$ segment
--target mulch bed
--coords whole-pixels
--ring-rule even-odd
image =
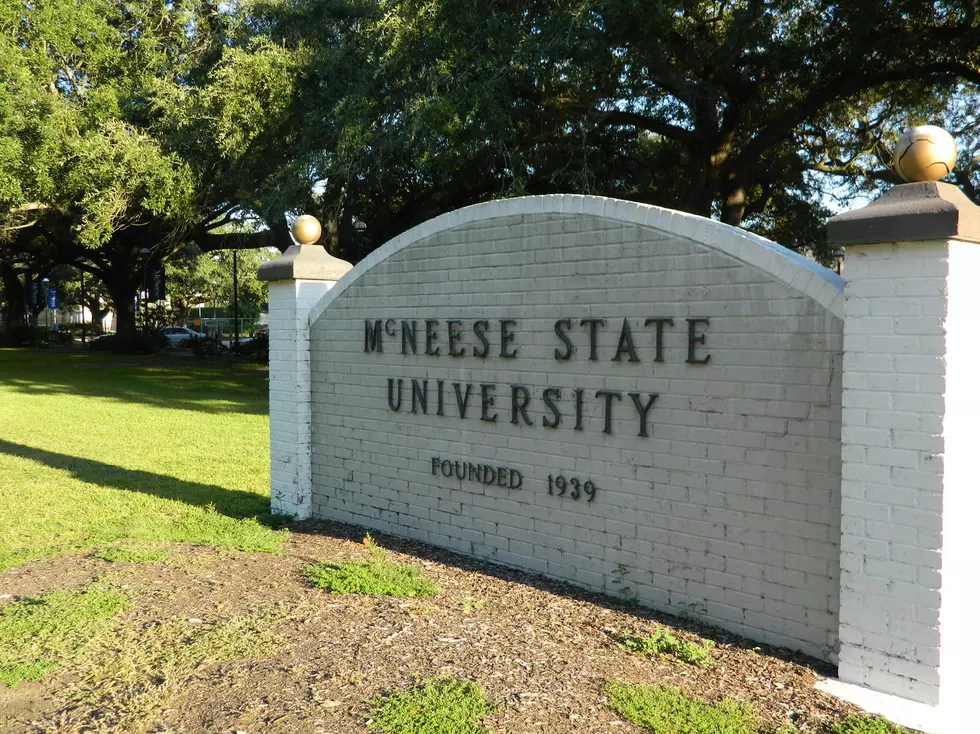
[[[321,522],[296,525],[283,555],[229,553],[212,549],[175,547],[173,559],[159,565],[111,564],[88,557],[51,558],[0,574],[0,604],[60,588],[78,586],[96,579],[133,590],[136,607],[122,620],[125,625],[178,616],[206,620],[242,614],[267,604],[285,603],[294,611],[279,631],[285,642],[277,655],[261,661],[238,661],[213,668],[180,688],[153,720],[138,730],[150,732],[214,733],[303,732],[330,734],[366,731],[367,700],[390,688],[405,688],[425,678],[448,675],[480,681],[499,708],[483,721],[492,732],[640,732],[603,705],[603,690],[608,681],[671,684],[707,702],[730,697],[752,704],[765,728],[792,721],[801,732],[818,732],[858,709],[813,689],[815,681],[836,671],[818,661],[577,589],[423,545],[380,535],[373,536],[395,562],[419,564],[442,593],[420,600],[332,595],[305,585],[299,572],[306,563],[325,560],[364,560],[363,529]],[[98,711],[65,711],[61,694],[73,681],[68,670],[40,684],[23,684],[12,690],[0,687],[0,732],[45,731],[97,731]],[[662,623],[684,639],[714,639],[714,666],[705,670],[671,660],[636,656],[616,646],[616,637],[628,630],[647,635]]]

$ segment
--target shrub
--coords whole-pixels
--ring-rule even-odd
[[[194,339],[190,344],[190,348],[198,358],[207,359],[221,356],[227,349],[219,337],[208,337],[206,338]]]
[[[29,326],[25,324],[8,324],[0,333],[0,347],[23,347],[38,346],[44,343],[46,329],[42,327]]]
[[[236,348],[233,348],[234,353],[243,359],[254,362],[261,363],[267,363],[269,358],[269,341],[268,332],[258,334]]]
[[[82,333],[82,324],[79,323],[61,324],[59,330],[62,332],[71,334],[72,336],[80,338]],[[94,337],[105,333],[100,324],[88,323],[85,326],[85,333],[87,338]]]
[[[146,332],[137,332],[128,336],[117,334],[106,335],[90,342],[88,348],[93,351],[102,352],[114,352],[130,354],[149,354],[161,351],[167,346],[166,338],[158,332],[150,331]]]
[[[48,330],[45,336],[45,344],[49,346],[65,346],[73,344],[73,335],[69,332],[58,329],[56,330]]]

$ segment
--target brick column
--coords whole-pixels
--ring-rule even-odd
[[[977,384],[980,290],[980,209],[950,184],[931,182],[898,186],[867,207],[835,218],[829,225],[830,242],[846,247],[842,422],[842,522],[839,679],[823,688],[906,725],[941,734],[960,733],[971,719],[975,592],[980,542],[980,388]]]
[[[328,254],[324,248],[310,243],[292,245],[279,259],[261,265],[257,278],[269,282],[269,333],[270,341],[269,374],[269,392],[271,470],[270,488],[272,512],[306,520],[311,514],[311,397],[309,321],[310,314],[316,304],[352,266]]]

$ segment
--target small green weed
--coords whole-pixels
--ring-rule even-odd
[[[309,584],[336,594],[352,593],[401,597],[415,597],[430,596],[438,593],[438,588],[420,575],[419,569],[413,566],[403,566],[390,562],[383,549],[378,547],[368,534],[363,542],[371,560],[367,562],[347,562],[341,563],[323,562],[306,566],[302,572]]]
[[[398,692],[371,700],[372,709],[368,719],[368,729],[385,734],[483,734],[490,731],[478,723],[478,718],[492,712],[494,708],[488,700],[482,687],[477,683],[447,678],[429,680],[411,691]]]
[[[165,551],[151,548],[125,547],[111,547],[101,549],[93,553],[94,557],[112,563],[160,563],[167,559],[169,554]]]
[[[684,662],[703,668],[711,667],[715,662],[707,650],[715,645],[711,640],[702,639],[700,643],[682,641],[664,628],[658,628],[654,634],[646,636],[640,636],[630,631],[623,634],[619,641],[620,646],[632,652],[653,655],[669,655],[680,661]]]
[[[832,734],[906,734],[909,730],[898,726],[880,717],[863,716],[855,716],[851,715],[843,723],[839,724],[832,730]]]
[[[653,686],[614,683],[607,686],[605,693],[609,700],[609,707],[628,720],[656,734],[756,734],[755,719],[751,709],[746,705],[730,699],[726,699],[714,705],[708,705],[688,697],[679,689],[667,686]]]
[[[461,604],[464,615],[469,616],[476,612],[484,609],[485,605],[485,601],[481,599],[477,599],[472,597],[467,597],[462,600]]]
[[[109,626],[113,617],[128,605],[128,598],[120,593],[96,587],[79,590],[58,591],[38,597],[18,601],[0,609],[0,682],[12,687],[21,681],[38,681],[49,671],[57,667],[59,662],[75,655],[89,644],[95,635]]]

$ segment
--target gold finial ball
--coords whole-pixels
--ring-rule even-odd
[[[905,132],[900,138],[893,155],[893,166],[896,173],[906,181],[915,182],[936,181],[951,172],[955,164],[957,152],[954,139],[948,132],[937,126],[928,125],[914,127]]]
[[[302,245],[310,245],[315,243],[321,236],[321,226],[317,219],[310,215],[301,215],[295,221],[292,227],[292,235],[297,242]]]

